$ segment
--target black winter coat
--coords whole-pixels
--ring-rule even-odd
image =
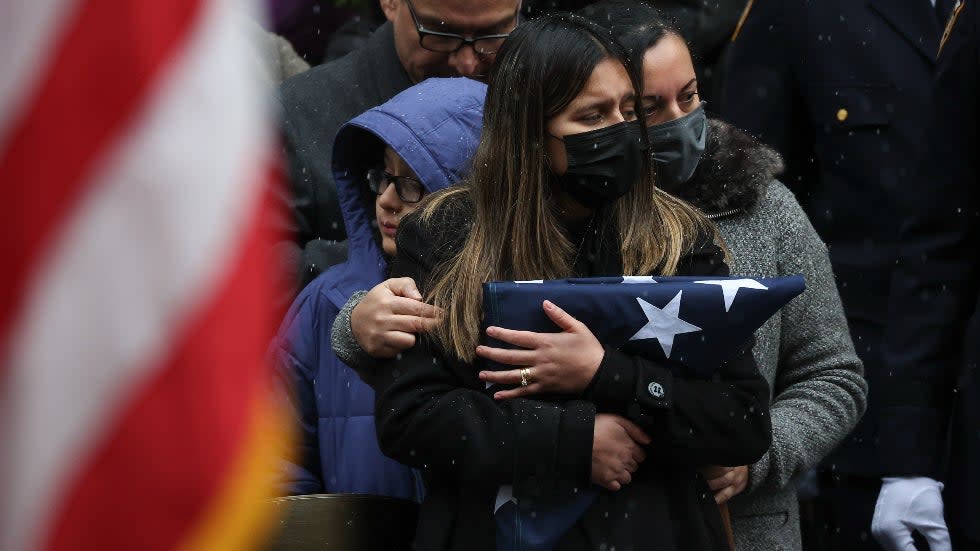
[[[428,494],[421,508],[415,548],[422,550],[491,550],[495,548],[494,500],[499,485],[512,484],[522,507],[541,496],[567,495],[590,484],[592,438],[596,412],[619,414],[638,424],[652,439],[645,462],[627,486],[619,492],[604,492],[559,544],[559,550],[613,549],[722,550],[727,548],[718,509],[698,467],[706,464],[741,465],[755,462],[769,447],[771,429],[768,414],[768,385],[758,371],[749,345],[721,368],[716,382],[681,380],[655,363],[609,349],[587,394],[556,401],[524,399],[496,402],[477,377],[478,369],[446,354],[425,339],[396,359],[383,362],[364,376],[376,391],[376,422],[381,448],[388,456],[422,470]],[[397,255],[391,277],[413,276],[424,294],[435,266],[459,252],[472,220],[472,205],[463,193],[449,199],[431,227],[423,227],[417,215],[408,216],[400,226]],[[577,276],[622,275],[617,247],[590,244],[587,236],[586,253],[576,266]],[[707,237],[683,261],[680,273],[694,275],[728,275],[722,251]],[[646,391],[650,382],[659,382],[666,392],[658,399]]]

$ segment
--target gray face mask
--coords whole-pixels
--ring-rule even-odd
[[[652,155],[658,170],[658,185],[668,191],[675,189],[689,180],[697,167],[705,149],[708,131],[707,121],[703,103],[692,112],[678,119],[648,127],[648,133]]]

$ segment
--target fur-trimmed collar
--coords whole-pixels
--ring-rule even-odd
[[[746,211],[758,202],[762,188],[783,171],[784,165],[781,157],[776,151],[758,142],[755,138],[725,122],[715,119],[708,119],[708,137],[704,155],[690,180],[678,189],[669,191],[697,207],[710,216],[737,211]]]

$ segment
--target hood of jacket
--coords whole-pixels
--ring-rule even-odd
[[[414,172],[430,194],[456,183],[468,175],[471,160],[479,142],[486,85],[469,78],[429,78],[398,94],[388,101],[361,114],[341,127],[335,139],[332,159],[337,193],[349,242],[349,259],[366,254],[383,258],[377,239],[378,232],[375,213],[375,195],[369,190],[366,175],[370,168],[382,166],[384,146],[389,145]]]
[[[689,181],[676,189],[667,190],[690,203],[712,217],[751,209],[758,201],[765,186],[782,173],[784,166],[781,156],[774,150],[762,144],[745,132],[717,119],[708,119],[709,131],[704,154],[697,168]]]

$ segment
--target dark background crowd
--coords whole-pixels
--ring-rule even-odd
[[[976,371],[980,355],[980,181],[978,177],[978,11],[974,1],[923,0],[658,0],[651,2],[672,20],[689,45],[697,72],[697,90],[709,116],[753,136],[781,156],[776,176],[793,194],[827,249],[851,338],[867,383],[867,408],[856,427],[825,457],[805,458],[814,465],[785,482],[797,490],[802,549],[907,549],[894,543],[910,533],[919,549],[980,549],[980,380]],[[296,276],[296,292],[325,269],[347,259],[346,231],[329,153],[338,130],[346,122],[429,76],[485,76],[486,60],[462,51],[437,59],[419,54],[409,66],[395,48],[419,42],[416,27],[401,7],[405,0],[346,2],[318,0],[267,0],[269,15],[268,44],[275,67],[272,80],[282,81],[279,94],[295,241],[282,245],[281,256]],[[516,9],[518,22],[550,12],[582,10],[592,2],[576,0],[487,1],[474,3],[473,10]],[[774,508],[744,512],[747,520],[773,526],[795,521],[796,512]],[[441,10],[437,0],[414,0],[414,8],[430,14]],[[948,525],[953,545],[936,533],[938,525]],[[770,462],[793,461],[791,457],[773,456]]]

